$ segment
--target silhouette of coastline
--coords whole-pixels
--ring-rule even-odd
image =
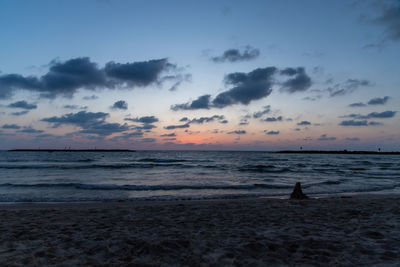
[[[121,149],[14,149],[10,150],[7,151],[11,152],[135,152],[135,150]]]
[[[339,150],[281,150],[283,151],[278,151],[274,153],[291,154],[362,154],[391,155],[400,155],[400,152],[387,152],[367,151],[357,151]]]

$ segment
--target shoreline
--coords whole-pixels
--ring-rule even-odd
[[[0,256],[0,265],[12,263],[18,265],[127,265],[131,264],[146,265],[188,265],[192,266],[209,265],[321,265],[322,261],[325,265],[396,265],[400,260],[400,248],[398,244],[400,237],[400,213],[398,209],[400,202],[400,195],[396,194],[370,195],[299,200],[260,198],[240,199],[152,201],[99,202],[83,203],[27,203],[0,205]]]

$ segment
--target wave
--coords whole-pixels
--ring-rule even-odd
[[[277,168],[276,166],[272,165],[245,165],[243,166],[238,168],[238,171],[245,172],[263,172],[276,173],[291,172],[292,170],[288,168]]]
[[[166,167],[182,167],[191,168],[192,166],[179,163],[116,163],[112,164],[60,164],[62,165],[56,164],[47,164],[25,165],[0,165],[0,169],[87,169],[98,168],[111,169],[134,168],[143,168]]]
[[[172,190],[241,190],[264,189],[289,189],[293,186],[278,184],[262,184],[234,185],[125,185],[103,184],[93,184],[71,183],[49,183],[27,184],[19,184],[3,183],[5,184],[0,184],[0,188],[61,188],[59,189],[66,188],[86,190],[118,190],[141,191],[150,191],[163,190],[167,191]]]

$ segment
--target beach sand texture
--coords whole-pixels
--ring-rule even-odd
[[[0,210],[0,265],[35,265],[39,266],[48,265],[72,266],[77,265],[100,265],[203,266],[249,265],[254,266],[279,265],[318,265],[323,266],[364,265],[400,265],[400,196],[364,197],[315,199],[303,200],[253,199],[186,201],[160,201],[92,203],[40,204],[23,204],[1,205]]]

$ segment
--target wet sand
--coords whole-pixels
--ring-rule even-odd
[[[0,205],[0,265],[35,265],[39,266],[50,265],[74,266],[79,265],[118,265],[167,266],[250,265],[255,266],[278,265],[313,265],[328,266],[371,265],[398,266],[400,259],[400,196],[393,196],[313,199],[305,200],[251,199],[190,201],[86,203],[48,204],[22,204]]]

